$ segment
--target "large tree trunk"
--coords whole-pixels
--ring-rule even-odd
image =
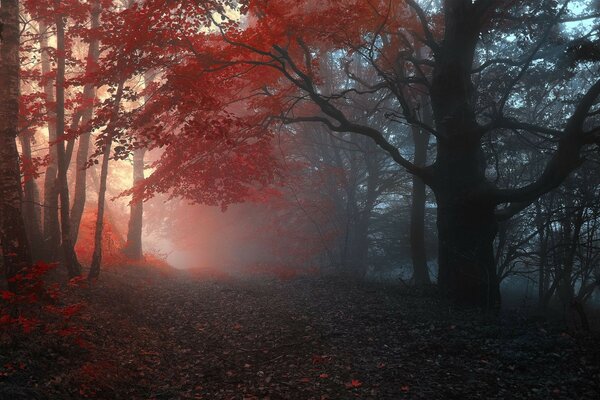
[[[425,243],[425,222],[426,188],[425,183],[417,176],[413,175],[412,182],[412,197],[410,227],[410,241],[411,255],[413,266],[413,282],[419,286],[431,284],[427,262],[427,257]],[[420,167],[424,167],[427,160],[427,154],[429,142],[429,133],[413,125],[412,130],[412,135],[414,146],[414,164]],[[420,108],[424,110],[423,118],[424,122],[430,125],[432,119],[429,105],[421,101]]]
[[[48,49],[49,45],[48,42],[49,28],[42,19],[39,24],[41,53],[41,59],[42,73],[45,79],[44,92],[46,99],[46,105],[48,120],[49,147],[50,157],[49,163],[46,169],[44,183],[43,231],[44,241],[44,249],[46,257],[49,261],[56,261],[58,258],[58,251],[60,244],[60,228],[59,223],[57,178],[58,172],[56,142],[57,137],[56,132],[56,116],[53,105],[55,101],[54,80],[49,77],[52,72],[51,64]]]
[[[142,259],[143,255],[142,246],[143,210],[143,202],[139,199],[134,197],[131,202],[130,209],[130,217],[128,227],[127,244],[123,252],[131,259],[136,260]],[[145,149],[138,149],[134,151],[133,162],[133,185],[135,186],[141,182],[144,178],[144,159]]]
[[[25,175],[23,178],[24,182],[23,186],[24,190],[23,203],[23,216],[28,237],[31,248],[32,258],[36,260],[42,259],[44,255],[43,248],[43,237],[41,227],[41,214],[39,206],[37,205],[39,198],[39,192],[34,177]],[[21,144],[23,159],[30,163],[32,159],[31,137],[29,132],[24,132],[19,137]]]
[[[65,87],[65,65],[64,20],[63,15],[57,14],[56,18],[57,34],[57,68],[56,91],[56,132],[58,140],[56,144],[58,168],[58,178],[57,180],[60,199],[61,245],[63,254],[63,261],[71,278],[81,274],[81,266],[78,261],[71,241],[69,209],[70,206],[67,174],[69,163],[65,151],[64,139],[65,131]],[[60,4],[60,0],[54,1],[57,6]]]
[[[447,187],[435,189],[438,206],[437,222],[439,242],[439,267],[438,284],[443,292],[460,303],[467,305],[477,305],[487,308],[494,308],[499,305],[500,297],[498,281],[496,273],[493,242],[497,232],[497,227],[494,204],[483,199],[466,199]]]
[[[97,216],[95,228],[94,245],[94,249],[88,279],[94,279],[99,276],[102,257],[102,240],[105,205],[105,200],[107,185],[107,179],[111,148],[114,130],[114,125],[118,116],[121,99],[123,94],[124,80],[120,80],[115,97],[114,106],[111,119],[106,129],[105,136],[103,143],[103,153],[98,200]]]
[[[6,277],[11,278],[22,269],[30,265],[32,261],[22,214],[22,198],[19,165],[19,155],[17,150],[16,141],[18,133],[19,107],[19,98],[20,94],[19,81],[20,62],[19,55],[20,36],[19,11],[19,0],[1,0],[0,19],[3,25],[2,39],[0,43],[0,240]],[[9,288],[16,289],[14,284],[9,281]]]
[[[459,141],[450,145],[438,143],[438,155],[433,169],[434,173],[431,185],[435,195],[437,204],[437,222],[439,246],[438,267],[439,265],[438,284],[443,293],[462,304],[487,308],[496,308],[500,301],[499,283],[497,277],[493,245],[497,232],[496,205],[492,187],[485,177],[485,165],[482,151],[478,141]],[[467,139],[473,136],[465,134]]]
[[[77,242],[79,230],[86,202],[87,164],[89,153],[91,132],[87,131],[79,137],[79,142],[76,160],[76,174],[73,205],[71,211],[71,238],[73,245]],[[81,125],[86,127],[92,119],[94,110],[94,104],[96,96],[96,89],[93,84],[89,83],[84,86],[83,97],[86,107],[82,114],[81,121]],[[86,72],[91,73],[97,68],[97,64],[99,57],[99,40],[93,39],[89,43]],[[97,29],[100,25],[101,4],[96,0],[92,5],[91,16],[91,21],[90,25],[91,29]]]
[[[474,8],[470,1],[444,1],[445,28],[443,42],[436,56],[430,93],[435,124],[440,135],[437,145],[437,157],[432,169],[431,186],[437,201],[437,221],[439,245],[439,266],[438,283],[441,291],[461,304],[491,308],[499,305],[500,297],[494,257],[493,244],[497,231],[497,223],[495,214],[496,202],[493,185],[488,182],[485,176],[486,162],[481,146],[481,135],[474,111],[475,97],[471,75],[475,50],[479,37],[479,21],[474,12]]]

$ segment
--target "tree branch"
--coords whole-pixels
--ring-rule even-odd
[[[509,217],[517,213],[526,207],[542,195],[559,186],[568,176],[574,170],[581,165],[580,150],[585,144],[597,143],[600,127],[588,132],[583,131],[583,126],[590,110],[594,105],[600,95],[600,80],[598,80],[582,98],[569,119],[558,143],[558,148],[547,164],[541,176],[533,183],[517,189],[500,189],[495,191],[496,204],[513,203],[506,209],[499,212],[501,217],[505,214]]]
[[[431,49],[434,53],[438,53],[440,50],[440,46],[436,41],[429,27],[427,17],[423,9],[413,0],[406,0],[406,2],[415,12],[420,21],[423,28],[426,39],[426,43]]]

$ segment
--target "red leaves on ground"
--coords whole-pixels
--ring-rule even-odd
[[[363,386],[363,384],[360,380],[354,379],[350,382],[346,384],[346,388],[350,389],[354,389],[359,388]]]
[[[71,337],[76,339],[83,330],[69,321],[85,306],[81,303],[61,305],[57,304],[62,300],[62,292],[57,284],[47,284],[45,280],[47,273],[57,265],[42,262],[38,262],[10,278],[9,282],[15,285],[14,291],[2,291],[0,303],[0,329],[14,336],[19,332],[13,328],[18,326],[23,334],[29,334],[42,327],[44,334],[55,334],[62,337]]]
[[[8,301],[12,300],[15,296],[16,295],[12,292],[4,290],[6,291],[0,291],[2,299],[3,300]]]
[[[312,362],[313,365],[324,364],[329,362],[331,358],[330,356],[322,355],[315,355],[317,354],[311,356],[313,357],[311,358]]]

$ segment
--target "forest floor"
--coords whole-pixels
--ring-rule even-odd
[[[228,280],[203,280],[184,275],[163,274],[131,267],[105,272],[94,286],[80,290],[78,296],[87,306],[71,321],[83,327],[82,338],[90,344],[80,347],[58,337],[33,336],[0,348],[0,399],[246,399],[600,399],[600,339],[598,335],[566,332],[541,323],[513,317],[492,317],[448,308],[431,296],[415,293],[391,284],[362,284],[313,278]]]

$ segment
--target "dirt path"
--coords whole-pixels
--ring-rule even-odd
[[[87,350],[51,344],[13,349],[11,354],[3,357],[23,358],[27,365],[24,370],[3,378],[0,392],[25,387],[34,388],[28,398],[75,399],[80,398],[117,399],[474,399],[480,398],[597,399],[600,393],[600,341],[591,337],[574,337],[539,325],[485,319],[480,316],[453,311],[439,305],[431,298],[403,293],[399,288],[379,285],[360,285],[311,279],[255,281],[201,282],[182,277],[165,279],[152,277],[134,285],[124,278],[111,277],[83,294],[90,304],[79,318],[89,332],[86,338],[94,345]]]

